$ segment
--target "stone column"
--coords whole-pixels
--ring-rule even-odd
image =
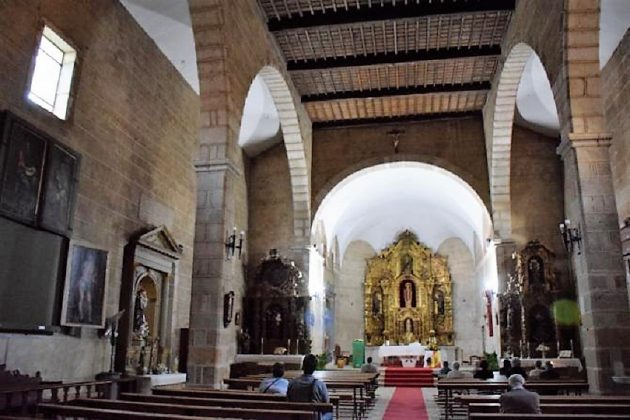
[[[577,249],[570,255],[576,278],[579,304],[582,315],[580,330],[590,390],[596,393],[610,393],[615,389],[611,377],[630,372],[630,320],[627,296],[627,288],[623,270],[617,217],[608,150],[611,140],[609,134],[569,134],[562,142],[558,149],[564,163],[565,214],[573,227],[580,227],[582,239],[581,254]]]

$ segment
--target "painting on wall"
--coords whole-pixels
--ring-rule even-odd
[[[71,230],[72,226],[73,203],[78,167],[78,157],[66,149],[56,144],[51,145],[47,160],[46,178],[44,183],[43,202],[40,214],[40,225],[45,228],[59,233],[64,234]]]
[[[22,124],[13,122],[6,127],[2,147],[2,169],[0,191],[0,210],[10,217],[26,222],[34,222],[38,207],[46,148],[46,140]]]
[[[72,326],[103,328],[105,319],[104,314],[105,306],[108,254],[106,250],[95,248],[81,242],[71,242],[67,265],[61,321],[62,325]]]

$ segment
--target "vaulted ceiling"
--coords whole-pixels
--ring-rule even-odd
[[[288,69],[315,126],[335,126],[371,122],[433,118],[437,116],[468,114],[482,109],[501,54],[500,45],[508,26],[516,0],[258,0],[267,20],[268,27],[274,36],[286,60]]]

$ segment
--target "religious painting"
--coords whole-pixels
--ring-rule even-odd
[[[5,128],[5,134],[2,149],[3,162],[0,190],[0,210],[8,216],[26,222],[33,223],[37,213],[46,148],[46,140],[36,133],[18,122],[11,120],[9,126]]]
[[[67,264],[61,325],[100,328],[104,327],[104,320],[108,254],[106,250],[95,248],[83,243],[72,241],[70,248]]]
[[[542,259],[538,256],[533,256],[529,258],[527,263],[527,267],[529,283],[530,287],[533,285],[541,285],[545,283],[544,274],[544,264]]]
[[[64,148],[54,143],[50,148],[47,161],[46,179],[44,183],[44,188],[42,209],[40,213],[40,222],[41,226],[58,233],[64,234],[71,230],[72,218],[73,200],[76,181],[76,175],[78,167],[78,158],[73,154]]]

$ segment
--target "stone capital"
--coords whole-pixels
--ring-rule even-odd
[[[230,171],[237,176],[241,176],[242,174],[241,170],[234,163],[227,159],[216,159],[218,160],[204,161],[195,161],[194,163],[195,173],[216,172],[225,172]]]
[[[560,145],[556,148],[556,153],[564,159],[571,148],[575,149],[582,147],[609,147],[612,142],[612,134],[603,132],[605,133],[569,133],[567,136],[563,135]]]

